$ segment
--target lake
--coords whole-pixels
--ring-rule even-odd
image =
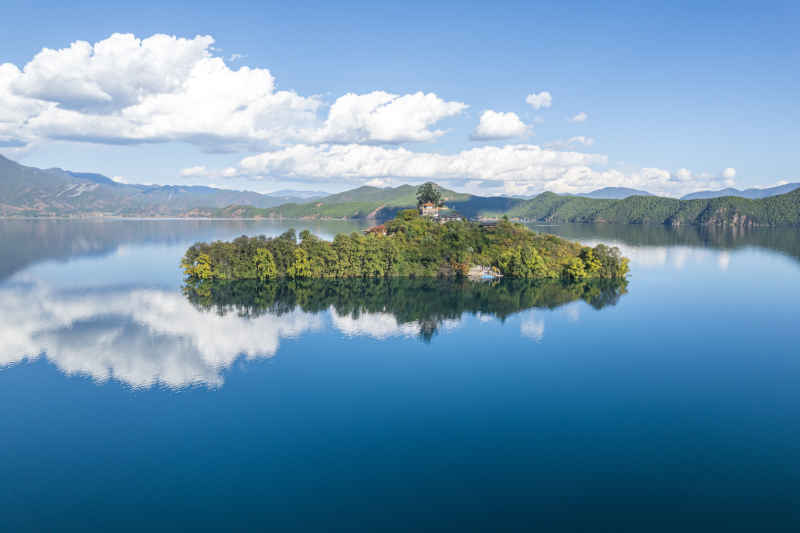
[[[4,531],[115,530],[323,530],[800,531],[800,229],[710,230],[640,226],[571,225],[534,228],[583,242],[615,244],[632,260],[627,287],[568,289],[535,284],[451,285],[441,282],[315,286],[261,292],[246,286],[201,295],[182,290],[179,257],[195,241],[308,229],[326,238],[366,227],[356,222],[294,222],[163,220],[0,220],[0,504]]]

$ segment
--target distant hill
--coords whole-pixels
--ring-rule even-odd
[[[598,199],[579,196],[565,196],[547,192],[530,199],[502,197],[481,197],[442,189],[446,207],[468,217],[496,218],[503,216],[540,223],[589,222],[682,225],[733,225],[758,226],[800,225],[800,189],[791,193],[757,200],[729,197],[701,200],[683,200],[652,196],[632,196],[622,199]],[[383,218],[393,216],[397,211],[416,206],[415,187],[405,185],[394,188],[361,187],[308,203],[295,203],[264,209],[247,206],[230,206],[224,209],[200,211],[197,215],[233,217],[300,218],[359,218],[368,217]]]
[[[86,215],[169,216],[181,215],[192,209],[203,207],[219,208],[233,204],[245,204],[265,208],[292,202],[305,201],[302,197],[265,195],[249,191],[234,191],[201,186],[158,186],[122,184],[100,174],[67,171],[59,168],[41,169],[25,166],[0,156],[0,216],[55,216]]]
[[[700,191],[683,196],[681,200],[704,199],[708,199],[728,196],[732,196],[753,199],[759,199],[788,193],[800,188],[800,183],[789,183],[787,184],[766,188],[753,188],[741,190],[733,188],[728,188],[717,191]]]
[[[754,200],[730,196],[710,199],[684,200],[651,196],[635,196],[620,200],[609,200],[559,196],[553,193],[544,193],[532,199],[516,205],[504,212],[494,214],[533,221],[551,223],[576,222],[601,222],[630,224],[664,224],[672,226],[689,225],[722,225],[763,226],[800,225],[800,188],[790,193]]]
[[[575,194],[575,196],[598,199],[623,199],[632,196],[653,196],[652,194],[646,191],[629,188],[619,187],[606,187],[586,193]]]
[[[364,186],[348,191],[310,200],[294,197],[270,196],[247,191],[235,191],[196,186],[154,186],[121,184],[99,174],[70,172],[59,169],[39,169],[21,165],[0,156],[0,216],[85,216],[89,215],[221,217],[232,218],[389,218],[402,209],[416,207],[416,187],[410,185],[388,188]],[[682,225],[800,226],[800,187],[791,192],[754,199],[731,196],[703,199],[681,200],[654,196],[631,189],[608,188],[583,195],[562,195],[546,192],[532,198],[483,197],[442,189],[445,208],[467,217],[495,218],[502,216],[542,223],[587,222]],[[633,190],[638,194],[618,199],[592,198],[592,194],[623,194]],[[778,188],[756,190],[763,194]]]
[[[309,201],[329,196],[330,193],[319,191],[296,190],[290,189],[284,189],[264,194],[267,196],[279,198],[293,198],[299,200],[304,200]]]
[[[278,218],[384,218],[392,216],[402,209],[413,208],[417,203],[416,196],[417,186],[403,185],[393,188],[383,188],[364,186],[309,202],[287,204],[272,208],[260,209],[250,206],[230,206],[223,209],[198,211],[194,214],[209,216],[257,217]],[[499,211],[505,211],[525,200],[516,198],[500,197],[482,197],[457,192],[442,188],[445,208],[467,217],[475,217]]]

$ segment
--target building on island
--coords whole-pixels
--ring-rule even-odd
[[[461,221],[465,220],[464,217],[453,211],[451,211],[444,214],[440,214],[438,218],[439,223],[443,224],[448,222],[452,222]]]
[[[438,219],[439,213],[439,207],[434,204],[435,203],[427,202],[420,205],[419,208],[420,215],[425,216],[430,216]]]
[[[370,228],[364,231],[365,234],[370,234],[385,235],[387,234],[385,225],[381,224]]]

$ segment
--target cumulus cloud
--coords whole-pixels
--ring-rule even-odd
[[[471,139],[476,140],[495,140],[508,139],[523,136],[529,133],[529,126],[525,125],[516,113],[510,112],[497,112],[490,110],[483,112],[480,118],[480,122],[471,135]]]
[[[608,160],[602,155],[547,150],[535,145],[511,145],[500,147],[489,146],[471,149],[455,154],[421,153],[406,149],[359,145],[296,145],[284,149],[245,158],[240,163],[240,175],[258,178],[266,177],[288,179],[347,181],[360,183],[375,178],[396,178],[406,180],[480,180],[484,183],[495,182],[496,187],[507,181],[523,182],[538,186],[557,185],[560,180],[581,181],[582,177],[574,172],[577,167],[590,172],[589,165],[604,165]]]
[[[305,96],[289,90],[279,90],[269,69],[244,66],[232,69],[213,47],[213,36],[186,38],[158,34],[142,39],[130,34],[115,34],[94,44],[79,40],[60,50],[43,49],[21,68],[11,63],[0,64],[0,149],[22,151],[50,139],[104,143],[133,144],[181,141],[191,143],[207,151],[238,151],[264,152],[223,170],[208,170],[202,163],[182,170],[181,176],[219,178],[242,176],[389,184],[396,180],[450,180],[463,187],[483,187],[482,192],[528,194],[541,191],[580,192],[606,186],[648,187],[653,193],[680,194],[701,188],[731,186],[736,170],[726,168],[719,176],[648,168],[625,173],[606,169],[607,156],[574,152],[576,145],[592,146],[593,138],[578,136],[541,147],[526,145],[471,149],[454,154],[421,153],[389,145],[434,141],[445,133],[440,122],[463,113],[468,106],[463,102],[447,100],[432,92],[403,94],[375,91],[363,94],[348,93],[328,103],[318,96]],[[505,139],[523,136],[531,130],[515,113],[504,113],[485,110],[472,134],[473,139]],[[552,97],[548,91],[529,94],[525,101],[536,110],[552,106]],[[589,116],[583,111],[569,120],[583,123]],[[229,56],[229,63],[244,58]]]
[[[574,136],[565,140],[561,139],[551,142],[545,145],[547,148],[558,149],[567,149],[576,145],[591,146],[595,143],[595,139],[591,137],[581,136]]]
[[[191,177],[204,176],[208,175],[208,171],[206,167],[202,165],[194,166],[180,170],[180,176],[185,177]]]
[[[585,122],[588,118],[588,114],[584,112],[580,112],[570,118],[569,119],[570,122],[576,123],[580,123]]]
[[[270,70],[243,66],[233,71],[222,58],[214,55],[212,36],[184,38],[157,34],[142,40],[130,34],[116,34],[94,44],[78,40],[62,50],[43,49],[21,69],[11,63],[0,64],[0,143],[26,144],[38,138],[122,144],[185,141],[215,151],[286,145],[295,142],[313,143],[322,142],[396,143],[433,140],[444,132],[433,127],[440,120],[460,113],[468,106],[459,102],[447,102],[433,93],[400,95],[377,91],[366,94],[346,94],[333,103],[326,119],[319,116],[325,104],[318,96],[303,96],[292,91],[278,90]]]
[[[527,144],[479,147],[452,154],[416,152],[400,147],[388,147],[351,144],[343,145],[324,144],[319,145],[297,145],[244,158],[237,167],[235,176],[262,179],[313,181],[330,181],[342,184],[362,184],[371,180],[396,180],[400,182],[434,181],[451,182],[464,188],[479,187],[482,193],[530,194],[547,190],[562,193],[584,192],[607,186],[620,186],[645,189],[656,194],[679,195],[701,188],[719,187],[721,180],[708,174],[689,175],[687,180],[683,168],[674,174],[667,169],[645,168],[628,172],[609,168],[607,155],[557,150]]]
[[[379,91],[366,94],[347,94],[337,99],[331,107],[323,127],[313,133],[311,137],[317,142],[360,143],[399,143],[413,141],[430,141],[442,135],[445,131],[429,129],[442,119],[461,113],[468,106],[459,102],[447,102],[431,92],[426,94],[421,92],[402,96]]]
[[[526,103],[527,103],[537,110],[544,108],[550,108],[552,104],[552,98],[551,94],[547,91],[541,91],[543,92],[529,94],[526,98]]]

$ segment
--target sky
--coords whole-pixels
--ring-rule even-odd
[[[365,184],[384,186],[433,180],[450,188],[482,194],[534,194],[542,191],[583,192],[606,186],[626,186],[675,197],[698,189],[762,186],[800,180],[797,151],[800,124],[800,2],[498,2],[487,3],[443,2],[231,2],[139,2],[121,7],[107,2],[3,2],[0,8],[4,31],[0,53],[0,153],[28,165],[98,172],[129,183],[199,184],[264,192],[290,188],[334,192]]]

